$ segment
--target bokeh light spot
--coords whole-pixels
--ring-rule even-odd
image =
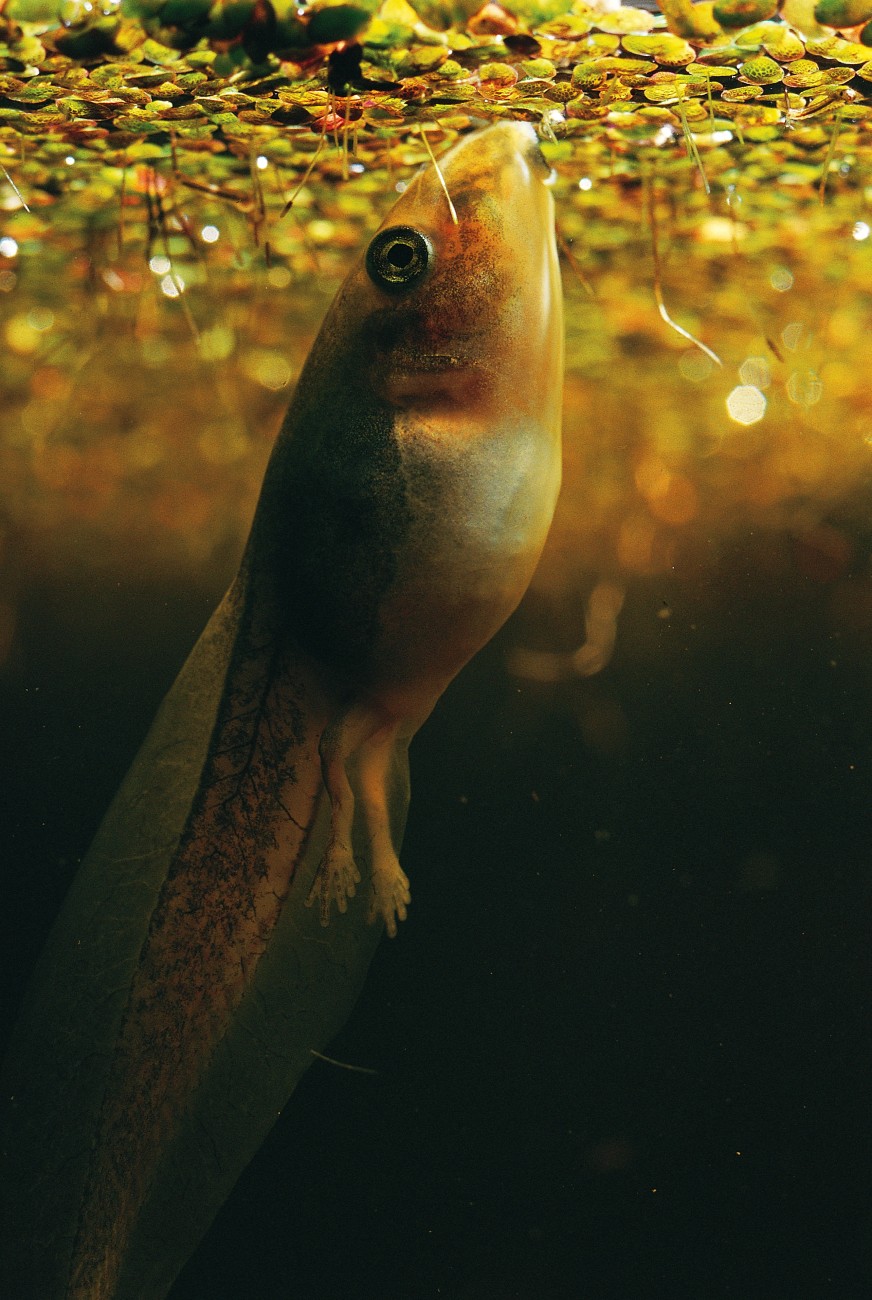
[[[731,391],[726,400],[726,405],[728,413],[735,422],[744,425],[750,425],[762,419],[765,413],[767,404],[766,398],[759,388],[753,385],[742,384],[736,387]]]

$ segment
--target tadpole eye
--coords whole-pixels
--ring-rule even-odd
[[[398,291],[409,287],[422,277],[427,270],[434,255],[433,247],[428,238],[414,228],[406,226],[395,226],[379,232],[370,243],[366,256],[366,269],[373,282],[382,288],[391,291]]]

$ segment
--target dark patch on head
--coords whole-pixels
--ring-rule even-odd
[[[393,305],[372,313],[367,320],[367,331],[372,345],[377,353],[388,354],[395,348],[407,346],[409,341],[421,337],[425,323],[425,316],[422,310],[411,305],[403,306]]]

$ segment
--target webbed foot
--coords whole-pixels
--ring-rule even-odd
[[[367,920],[370,925],[379,917],[383,918],[388,936],[392,938],[397,935],[397,922],[406,920],[407,908],[411,901],[409,882],[396,857],[392,855],[374,863]]]
[[[329,925],[331,904],[335,901],[339,913],[347,912],[347,900],[355,895],[361,876],[353,857],[350,848],[331,837],[324,857],[315,876],[304,905],[311,907],[318,899],[320,923],[324,927]]]

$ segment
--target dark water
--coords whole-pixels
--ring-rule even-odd
[[[413,746],[413,802],[404,855],[415,902],[397,941],[382,943],[359,1005],[331,1052],[340,1060],[377,1069],[375,1077],[316,1062],[172,1293],[172,1300],[431,1300],[566,1300],[620,1297],[861,1297],[869,1294],[869,990],[872,684],[868,631],[833,632],[830,585],[784,566],[763,566],[753,537],[738,542],[705,580],[640,579],[629,586],[614,659],[598,677],[562,686],[512,680],[504,671],[505,648],[551,615],[536,597],[452,687]],[[227,568],[196,587],[108,583],[84,571],[50,583],[31,572],[22,592],[15,645],[2,679],[4,955],[7,1020],[70,877],[166,689],[221,590]]]

